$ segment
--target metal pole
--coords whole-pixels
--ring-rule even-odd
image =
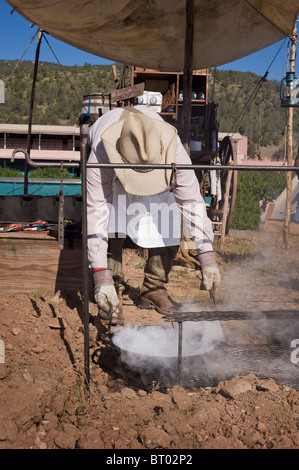
[[[178,324],[178,381],[179,385],[182,385],[182,349],[183,329],[183,325],[181,321],[179,321]]]
[[[123,163],[117,164],[103,163],[105,164],[95,163],[86,163],[86,168],[105,168],[144,169],[173,169],[173,165],[169,164],[127,164]],[[217,170],[246,171],[294,171],[294,166],[279,166],[261,165],[257,167],[250,165],[217,165],[217,166]],[[15,149],[12,153],[11,162],[16,154],[16,153],[20,152],[24,153],[25,157],[30,165],[34,167],[53,167],[60,168],[62,163],[65,168],[75,168],[80,167],[81,164],[77,162],[63,162],[59,161],[55,162],[45,162],[39,163],[31,159],[25,149]],[[211,165],[193,164],[179,164],[174,166],[176,169],[193,170],[197,169],[204,170],[211,170],[216,168]]]
[[[87,149],[87,144],[82,142],[80,143],[81,158],[81,173],[82,189],[81,187],[82,195],[82,253],[83,275],[83,296],[84,316],[83,320],[84,324],[84,376],[86,391],[89,392],[90,386],[90,369],[89,346],[89,322],[90,318],[89,311],[89,289],[88,266],[87,236],[87,184],[86,171]]]
[[[27,152],[30,157],[31,141],[31,135],[33,115],[34,104],[35,94],[35,89],[37,77],[39,58],[40,49],[43,32],[41,29],[38,36],[36,52],[32,86],[30,106],[29,119],[28,129],[27,142]],[[28,163],[26,158],[25,162],[24,177],[24,194],[28,194]]]
[[[182,123],[182,143],[184,147],[188,154],[190,153],[189,145],[191,114],[192,83],[193,75],[193,54],[194,32],[194,0],[186,0],[186,20],[185,41],[184,62],[183,85],[183,100]]]

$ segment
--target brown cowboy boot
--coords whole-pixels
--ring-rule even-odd
[[[149,253],[144,272],[144,280],[138,302],[138,307],[147,309],[152,308],[156,309],[157,312],[168,316],[174,309],[179,307],[181,305],[171,299],[166,289],[166,284],[168,283],[169,275],[178,247],[174,246],[175,247],[165,247],[149,249]]]
[[[173,311],[181,305],[175,302],[168,294],[166,288],[158,288],[155,290],[149,290],[140,295],[138,303],[139,308],[149,309],[153,308],[159,313],[165,315],[169,315]]]

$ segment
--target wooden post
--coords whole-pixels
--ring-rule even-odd
[[[286,200],[285,217],[283,231],[283,242],[284,248],[289,249],[289,237],[290,227],[291,211],[292,189],[292,172],[287,172],[286,178],[287,182],[286,195]],[[287,153],[287,165],[292,167],[293,157],[293,107],[287,107],[287,126],[286,131],[287,137],[286,141],[287,141],[286,149]],[[290,56],[290,72],[295,72],[296,44],[296,22],[295,25],[292,37],[292,44]]]
[[[126,76],[127,66],[125,65],[123,65],[121,71],[121,88],[125,88],[126,86]]]
[[[226,184],[224,198],[223,215],[222,219],[221,232],[220,238],[218,246],[219,246],[219,251],[222,252],[224,248],[224,244],[226,232],[226,228],[228,215],[229,207],[229,197],[233,171],[232,170],[228,170],[228,174]]]
[[[185,44],[184,69],[183,74],[183,100],[182,123],[182,143],[186,150],[189,155],[190,152],[189,143],[189,139],[191,115],[192,84],[193,74],[193,53],[194,31],[194,0],[186,0],[186,21]]]
[[[113,64],[112,67],[114,79],[115,86],[116,90],[119,86],[119,83],[118,78],[116,66],[117,65]]]

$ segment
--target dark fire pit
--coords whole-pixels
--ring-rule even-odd
[[[111,344],[118,354],[120,365],[124,365],[133,373],[140,375],[146,388],[151,389],[156,386],[160,388],[169,387],[178,384],[188,388],[199,387],[211,387],[217,385],[219,381],[231,379],[236,375],[245,375],[252,373],[264,378],[272,378],[278,383],[288,385],[299,389],[298,363],[296,353],[294,340],[298,339],[297,348],[299,348],[299,323],[293,311],[289,316],[283,314],[278,318],[271,315],[267,317],[262,315],[257,318],[255,314],[252,320],[264,341],[241,343],[227,340],[225,332],[228,321],[233,321],[231,314],[229,320],[195,321],[186,321],[159,326],[125,327],[117,328],[111,338]],[[237,315],[238,320],[234,323],[241,326],[242,322],[242,315]],[[248,311],[245,317],[247,322],[250,316]]]

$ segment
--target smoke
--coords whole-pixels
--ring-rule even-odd
[[[212,302],[193,303],[192,299],[182,307],[181,312],[192,312],[197,321],[182,321],[182,346],[183,372],[188,387],[191,378],[197,381],[194,385],[209,386],[237,375],[245,375],[251,373],[298,388],[298,366],[291,359],[295,354],[293,345],[299,344],[299,320],[291,311],[294,307],[294,300],[296,296],[296,285],[298,260],[296,253],[292,258],[270,239],[259,247],[259,252],[248,256],[242,255],[242,262],[234,263],[229,262],[222,266],[222,281],[220,289],[216,295],[217,309],[223,316],[220,321],[201,321],[200,316],[201,310],[214,312],[215,308]],[[158,369],[169,372],[169,376],[176,382],[178,367],[178,324],[174,322],[156,326],[145,326],[141,327],[132,325],[116,328],[113,335],[113,342],[121,351],[121,359],[130,366],[140,370]],[[225,312],[238,313],[236,321],[225,320]],[[281,316],[273,317],[266,314],[274,310],[281,310]],[[241,312],[247,312],[243,321]]]
[[[162,363],[164,367],[169,363],[170,368],[172,360],[177,360],[179,354],[178,350],[179,344],[179,328],[177,323],[168,325],[139,327],[131,325],[115,329],[113,336],[113,343],[122,351],[123,355],[122,359],[130,365],[136,367],[154,367]],[[216,345],[224,342],[224,337],[220,322],[190,322],[187,321],[182,323],[182,358],[202,355],[214,349]]]
[[[283,249],[282,237],[272,233],[260,232],[240,231],[239,238],[235,240],[231,257],[228,255],[228,262],[224,263],[222,268],[221,299],[221,308],[228,310],[267,310],[290,307],[290,301],[295,293],[295,288],[298,284],[298,271],[299,265],[298,248],[296,249],[295,238],[293,249],[287,250]],[[247,246],[241,240],[248,240]]]

